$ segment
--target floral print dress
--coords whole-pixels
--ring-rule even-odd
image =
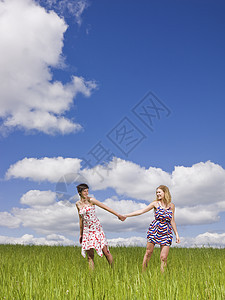
[[[92,249],[90,248],[94,248],[99,256],[102,256],[103,254],[102,250],[105,245],[108,246],[108,244],[106,238],[99,220],[96,216],[95,211],[95,205],[91,205],[93,206],[87,206],[80,208],[79,213],[81,216],[83,220],[83,229],[82,248],[81,253],[84,258],[86,255],[86,251]]]

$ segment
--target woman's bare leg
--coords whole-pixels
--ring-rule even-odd
[[[163,273],[165,270],[166,265],[167,267],[167,259],[169,252],[169,248],[171,247],[167,246],[161,246],[160,261],[161,259],[161,272]]]
[[[94,249],[92,248],[89,250],[87,250],[87,255],[89,266],[90,269],[93,270],[94,270]]]
[[[142,269],[143,273],[146,269],[149,261],[153,252],[154,248],[155,245],[153,243],[147,242],[147,245],[146,252],[143,259]]]
[[[104,255],[106,258],[110,266],[114,265],[113,264],[113,258],[107,247],[108,246],[104,246],[102,250]]]

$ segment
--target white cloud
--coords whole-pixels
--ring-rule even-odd
[[[99,165],[92,169],[87,169],[81,172],[88,181],[95,191],[96,190],[105,189],[109,187],[112,188],[119,194],[138,199],[149,201],[153,201],[155,198],[155,191],[156,187],[163,183],[170,183],[171,179],[171,175],[159,168],[151,167],[147,169],[136,164],[132,162],[123,160],[118,158],[114,158],[107,166]]]
[[[127,246],[125,247],[133,246],[137,246],[146,247],[147,240],[145,238],[139,237],[131,237],[129,238],[118,238],[110,239],[108,240],[109,246],[113,247],[120,246]]]
[[[53,234],[42,237],[37,238],[30,234],[26,234],[21,237],[16,237],[0,236],[0,244],[16,244],[31,245],[29,244],[38,245],[47,245],[51,246],[56,245],[70,246],[74,245],[79,246],[78,242],[73,242],[75,241],[69,239],[62,235],[57,234]],[[171,246],[182,247],[193,248],[198,247],[202,247],[225,248],[225,233],[212,233],[206,232],[204,233],[192,238],[186,237],[181,237],[181,244],[172,243],[174,244]],[[137,246],[146,247],[146,239],[138,236],[134,236],[127,238],[122,238],[120,237],[112,239],[108,239],[109,246],[113,247],[120,246],[127,246],[125,247],[133,246]]]
[[[56,193],[45,191],[35,191],[31,190],[22,196],[21,202],[31,206],[28,208],[13,208],[10,213],[6,212],[0,212],[1,220],[0,225],[11,228],[17,228],[21,225],[25,228],[29,228],[36,231],[37,233],[48,234],[55,233],[66,234],[75,236],[79,235],[79,223],[77,210],[74,203],[74,199],[71,201],[63,201],[55,202]],[[115,232],[119,233],[132,232],[143,234],[145,236],[148,228],[154,217],[154,209],[140,216],[127,218],[123,223],[117,217],[102,209],[96,206],[96,213],[106,233]],[[175,217],[178,228],[182,225],[190,225],[209,224],[219,221],[220,206],[214,203],[213,205],[207,206],[188,207],[184,208],[177,207]],[[137,202],[130,200],[117,200],[108,198],[103,203],[121,214],[124,214],[144,208],[146,204]]]
[[[49,190],[50,191],[29,190],[31,191],[29,191],[21,197],[20,201],[22,204],[26,204],[33,207],[38,206],[47,206],[54,203],[56,200],[56,193]]]
[[[219,221],[220,219],[219,214],[221,210],[216,202],[215,204],[211,205],[198,205],[191,207],[181,207],[183,208],[177,207],[176,210],[176,223],[179,225],[190,225],[209,224],[214,223]]]
[[[171,188],[172,193],[174,198],[177,204],[186,206],[187,205],[196,205],[199,203],[206,204],[219,201],[225,200],[225,170],[219,165],[209,161],[205,162],[201,162],[189,167],[180,166],[176,167],[172,173]]]
[[[183,238],[181,238],[181,244],[178,246],[185,247],[211,247],[220,248],[220,247],[224,248],[225,246],[225,233],[214,233],[206,232],[204,233],[199,235],[193,238],[187,238],[189,237]]]
[[[208,205],[200,205],[192,207],[177,207],[175,211],[175,221],[178,226],[188,225],[192,225],[209,224],[217,222],[220,220],[219,213],[221,212],[220,203],[215,203]],[[154,209],[140,216],[130,217],[125,220],[122,224],[114,222],[115,218],[111,217],[109,213],[102,209],[96,207],[97,213],[101,222],[104,226],[105,230],[110,231],[112,227],[116,232],[142,232],[146,233],[149,225],[152,221],[154,217]],[[126,214],[130,212],[142,209],[148,205],[130,200],[120,200],[106,199],[103,203],[122,214]]]
[[[60,67],[63,63],[62,49],[63,45],[63,39],[67,26],[62,18],[52,11],[48,13],[41,7],[31,0],[12,0],[8,1],[0,1],[0,12],[1,16],[0,21],[0,79],[1,83],[0,98],[0,116],[2,123],[0,128],[3,133],[13,129],[18,128],[30,131],[35,130],[50,134],[60,133],[63,134],[74,132],[81,129],[81,125],[73,122],[63,115],[70,109],[73,104],[73,100],[77,93],[81,93],[88,97],[96,86],[95,82],[91,81],[86,81],[81,77],[73,76],[71,82],[66,84],[52,80],[51,67]]]
[[[87,182],[91,189],[96,190],[102,190],[108,188],[112,188],[120,195],[150,202],[155,199],[155,190],[158,185],[163,184],[169,186],[172,196],[172,200],[176,206],[176,221],[178,225],[192,225],[216,223],[220,220],[219,214],[225,210],[225,170],[220,166],[209,161],[195,164],[191,167],[175,167],[174,171],[170,174],[159,168],[144,168],[134,163],[120,159],[115,158],[106,166],[101,166],[91,169],[80,170],[80,166],[81,160],[74,158],[49,158],[39,159],[32,158],[19,161],[10,167],[6,174],[6,178],[28,178],[37,181],[47,180],[51,182],[57,182],[55,190],[63,192],[63,185],[66,193],[66,185],[73,182]],[[132,231],[135,223],[136,228],[143,230],[149,223],[146,216],[144,215],[145,224],[141,220],[126,221]],[[126,210],[128,203],[123,200],[117,201],[109,202],[109,206]],[[129,230],[127,225],[120,226],[115,224],[117,231],[125,230]],[[106,222],[106,229],[110,228],[111,224]],[[131,206],[136,210],[134,203],[129,207],[131,212]],[[102,218],[108,220],[105,214]]]
[[[198,247],[206,247],[221,248],[225,247],[225,233],[212,233],[206,232],[204,233],[199,235],[195,237],[189,238],[191,237],[181,237],[181,242],[180,244],[176,244],[174,240],[172,246],[181,247],[193,248]],[[137,246],[146,247],[146,243],[147,243],[146,239],[141,237],[133,236],[134,237],[125,238],[121,238],[109,239],[108,241],[110,246],[127,246],[125,247],[133,246]]]
[[[176,166],[171,174],[159,168],[153,168],[151,167],[147,169],[131,162],[116,158],[107,165],[108,166],[99,165],[92,169],[87,169],[81,172],[95,191],[108,188],[113,188],[118,194],[123,195],[137,199],[145,200],[150,202],[154,200],[156,187],[162,184],[167,185],[170,189],[172,196],[172,198],[176,205],[185,206],[195,206],[199,204],[208,204],[218,202],[225,200],[225,170],[219,165],[209,161],[195,164],[190,167]]]
[[[41,234],[65,234],[73,236],[77,235],[79,231],[79,225],[78,221],[77,212],[75,206],[71,207],[60,205],[60,203],[56,203],[47,207],[43,206],[28,208],[12,208],[11,214],[17,219],[21,220],[21,225],[25,228],[30,228]]]
[[[55,246],[53,245],[61,246],[65,246],[76,245],[77,243],[61,235],[53,234],[45,236],[47,237],[36,238],[32,235],[28,234],[26,234],[21,237],[16,237],[0,236],[0,244],[11,244],[34,245],[42,245]]]
[[[87,179],[92,188],[98,190],[109,188],[113,188],[118,194],[133,198],[150,202],[155,199],[155,188],[161,184],[167,185],[170,189],[172,196],[172,200],[176,206],[176,221],[178,225],[193,225],[214,223],[220,220],[219,214],[225,210],[225,170],[220,166],[209,161],[197,163],[190,167],[175,167],[171,174],[164,171],[158,168],[144,168],[134,163],[120,159],[114,158],[115,159],[106,166],[98,166],[93,169],[87,169],[81,172]]]
[[[14,207],[11,211],[11,213],[5,212],[1,212],[0,215],[2,216],[0,225],[5,227],[16,228],[20,225],[25,228],[29,228],[36,231],[37,233],[46,234],[58,233],[76,236],[79,234],[79,224],[78,213],[74,203],[67,201],[63,201],[55,202],[56,193],[49,191],[44,191],[33,190],[29,191],[21,197],[21,203],[31,206],[27,208],[22,208]],[[96,212],[105,232],[115,232],[146,231],[148,226],[153,218],[153,213],[147,213],[141,217],[128,218],[125,222],[121,222],[117,217],[102,209],[96,207]],[[120,201],[111,199],[108,199],[103,203],[120,213],[123,214],[145,207],[146,205],[142,203],[136,203],[135,201],[125,200]]]
[[[16,217],[10,213],[6,212],[0,212],[0,226],[2,226],[10,228],[18,228],[21,222],[19,218]]]
[[[6,179],[15,178],[19,178],[28,179],[39,182],[44,181],[55,182],[53,183],[60,182],[65,182],[65,177],[67,182],[75,180],[76,177],[80,169],[81,160],[76,158],[65,158],[59,157],[51,158],[45,157],[40,159],[32,158],[25,158],[19,161],[13,165],[11,165],[6,174]],[[67,175],[66,177],[63,175]],[[71,179],[68,178],[71,177]]]

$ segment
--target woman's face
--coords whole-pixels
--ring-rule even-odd
[[[88,193],[89,190],[88,189],[85,189],[81,191],[81,197],[85,199],[86,197],[87,199]]]
[[[164,199],[165,194],[162,189],[157,189],[156,193],[157,197],[157,198],[159,201]]]

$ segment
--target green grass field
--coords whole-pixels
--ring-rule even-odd
[[[127,299],[139,299],[183,299],[213,299],[218,300],[225,299],[225,249],[199,248],[192,249],[184,248],[171,248],[168,259],[168,267],[163,275],[160,271],[159,248],[155,249],[146,272],[142,275],[141,268],[145,248],[135,247],[116,247],[110,249],[115,261],[113,269],[108,266],[105,258],[99,258],[95,252],[95,272],[89,272],[87,260],[82,257],[80,247],[67,247],[57,246],[53,247],[41,246],[0,245],[1,270],[0,279],[0,299],[38,299],[42,300],[59,299]]]

